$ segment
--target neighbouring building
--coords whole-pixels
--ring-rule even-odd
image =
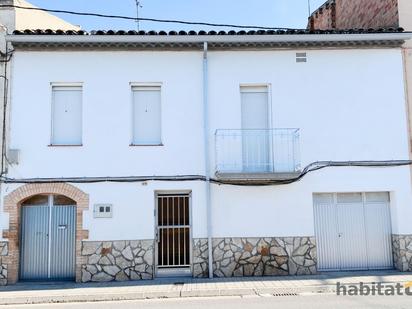
[[[7,151],[20,154],[9,166],[1,187],[0,244],[2,282],[14,283],[19,280],[72,279],[80,282],[149,279],[161,276],[225,277],[312,274],[327,270],[397,269],[403,271],[412,271],[412,225],[412,188],[401,45],[412,36],[399,31],[312,33],[308,31],[195,32],[57,31],[27,31],[15,31],[7,40],[13,47],[9,144]]]
[[[399,11],[400,5],[404,6],[409,5],[410,0],[329,0],[311,14],[309,18],[308,28],[313,30],[349,29],[357,28],[364,29],[372,28],[375,29],[382,28],[399,27]]]

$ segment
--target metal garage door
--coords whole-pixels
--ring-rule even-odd
[[[26,203],[22,205],[21,238],[20,278],[24,280],[67,279],[74,279],[75,275],[75,238],[76,216],[76,207],[71,200],[61,196],[53,196],[36,196]]]
[[[340,194],[314,194],[314,208],[315,230],[318,252],[318,270],[352,270],[385,269],[393,268],[391,242],[391,225],[388,193],[344,193]]]

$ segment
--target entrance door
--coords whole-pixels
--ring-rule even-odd
[[[76,218],[76,209],[75,202],[63,196],[54,195],[39,195],[31,198],[22,204],[21,225],[21,247],[20,270],[20,279],[25,280],[44,280],[53,279],[60,280],[75,279],[75,240]]]
[[[243,162],[243,168],[244,172],[269,172],[272,168],[270,157],[270,150],[269,119],[268,88],[266,87],[241,87],[242,138]]]
[[[157,194],[157,275],[190,275],[191,258],[190,254],[191,250],[190,209],[190,194]]]
[[[391,227],[389,200],[389,194],[384,192],[377,193],[355,193],[333,194],[315,194],[314,201],[315,232],[318,250],[318,270],[352,270],[385,269],[393,268],[392,260]]]

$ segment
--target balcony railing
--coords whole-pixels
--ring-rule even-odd
[[[216,154],[216,174],[260,174],[295,173],[301,170],[299,154],[299,129],[218,129],[215,134]]]

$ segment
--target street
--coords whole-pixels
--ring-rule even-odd
[[[328,295],[316,295],[286,296],[278,297],[267,295],[269,296],[230,297],[200,298],[168,299],[147,300],[112,302],[77,303],[37,305],[0,306],[0,308],[13,308],[20,309],[24,308],[37,309],[49,309],[53,308],[60,309],[73,309],[88,308],[92,309],[96,308],[103,309],[119,308],[126,309],[132,308],[155,309],[165,308],[172,309],[193,309],[195,308],[204,309],[213,307],[213,309],[232,309],[255,308],[259,309],[278,308],[282,308],[286,309],[293,308],[317,309],[342,308],[375,308],[389,308],[393,309],[408,308],[412,308],[412,298],[405,296],[394,297],[388,296],[376,297],[356,297]]]

